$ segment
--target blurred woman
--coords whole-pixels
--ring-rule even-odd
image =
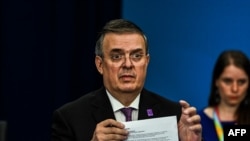
[[[203,137],[205,141],[224,141],[223,132],[223,126],[227,125],[244,124],[250,124],[250,63],[249,59],[242,51],[236,50],[226,50],[220,54],[215,64],[212,76],[212,80],[210,94],[208,102],[208,106],[198,112],[201,117],[201,122],[203,129]]]

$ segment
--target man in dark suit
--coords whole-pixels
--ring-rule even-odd
[[[181,141],[201,141],[201,136],[202,128],[200,122],[200,117],[196,113],[196,109],[184,101],[180,101],[179,103],[171,101],[145,89],[144,84],[146,78],[146,74],[149,61],[149,54],[148,50],[147,39],[144,33],[138,26],[131,22],[123,19],[117,19],[109,22],[105,25],[96,44],[95,55],[96,53],[95,62],[96,66],[99,72],[103,77],[103,82],[104,86],[98,90],[89,93],[76,100],[65,105],[55,111],[53,116],[52,131],[52,141],[117,141],[126,140],[129,133],[121,122],[128,120],[123,111],[123,108],[132,109],[132,114],[129,120],[136,120],[177,115],[179,137]]]

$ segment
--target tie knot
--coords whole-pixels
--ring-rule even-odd
[[[132,119],[132,112],[133,108],[131,107],[125,107],[127,108],[122,108],[121,111],[125,116],[126,117],[126,121],[131,121]]]

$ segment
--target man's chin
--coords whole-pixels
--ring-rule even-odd
[[[124,93],[134,93],[135,91],[139,91],[139,89],[134,87],[124,87],[126,88],[121,88],[121,91]]]

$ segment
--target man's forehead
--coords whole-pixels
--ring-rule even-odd
[[[127,49],[127,50],[123,48],[114,48],[110,49],[110,52],[138,52],[146,50],[145,49],[141,47],[134,47],[136,48]]]
[[[117,52],[128,52],[141,50],[142,51],[146,51],[146,47],[145,42],[143,38],[140,34],[135,33],[125,34],[116,34],[108,33],[109,37],[106,36],[103,41],[103,51],[110,52],[112,51]]]

